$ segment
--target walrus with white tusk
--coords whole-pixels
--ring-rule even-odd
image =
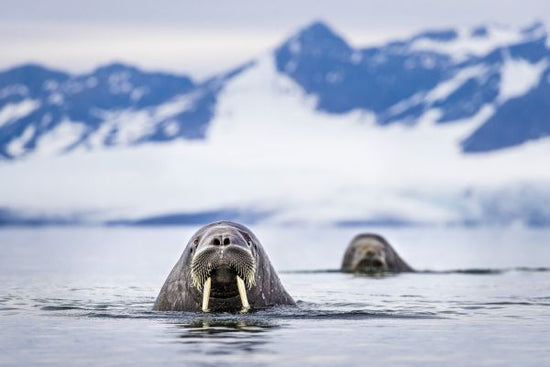
[[[355,237],[348,246],[343,258],[341,270],[345,272],[379,273],[384,272],[414,272],[414,269],[405,262],[397,253],[384,237],[376,234],[360,234]]]
[[[181,257],[172,270],[164,284],[155,302],[153,309],[160,311],[246,312],[250,310],[262,309],[276,305],[295,305],[295,302],[282,285],[261,244],[254,234],[246,227],[237,223],[226,221],[210,223],[198,230],[190,239]]]

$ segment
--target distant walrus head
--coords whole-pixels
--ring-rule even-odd
[[[249,229],[237,223],[224,221],[212,223],[202,228],[193,235],[178,262],[173,269],[160,292],[154,305],[154,310],[209,311],[244,311],[282,304],[294,304],[294,300],[286,292],[259,241]]]
[[[353,239],[349,245],[344,255],[341,268],[342,271],[351,272],[375,273],[386,272],[409,272],[414,271],[397,253],[387,241],[381,236],[374,234],[360,234]]]

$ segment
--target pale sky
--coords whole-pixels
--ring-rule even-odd
[[[251,0],[215,1],[160,0],[152,2],[133,0],[96,0],[92,2],[69,0],[2,0],[0,16],[0,69],[26,62],[36,62],[73,72],[85,72],[110,61],[123,61],[151,70],[164,70],[185,73],[197,78],[202,78],[237,65],[268,51],[294,32],[315,20],[324,20],[355,46],[364,46],[407,35],[424,29],[460,26],[472,26],[483,23],[496,23],[514,26],[528,25],[538,19],[550,25],[550,1],[544,0],[371,0],[305,1],[283,0],[264,2]]]

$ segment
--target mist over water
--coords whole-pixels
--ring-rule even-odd
[[[5,229],[0,234],[0,366],[63,365],[202,365],[364,365],[368,363],[399,365],[506,365],[537,366],[549,364],[550,318],[550,230],[484,229],[388,228],[378,230],[419,273],[371,277],[336,272],[348,242],[359,230],[352,228],[259,227],[253,229],[264,245],[285,287],[298,303],[298,307],[280,307],[248,314],[211,314],[150,311],[161,286],[195,228],[75,228]]]

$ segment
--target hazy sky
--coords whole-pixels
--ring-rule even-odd
[[[282,0],[265,2],[249,0],[199,1],[163,0],[148,2],[137,0],[96,0],[92,2],[69,0],[2,0],[0,19],[0,69],[24,62],[38,62],[76,72],[87,71],[100,64],[115,60],[129,62],[148,69],[179,71],[202,77],[238,64],[269,50],[298,29],[317,19],[326,21],[354,45],[364,45],[381,42],[390,38],[404,36],[422,29],[455,26],[470,26],[482,23],[499,23],[515,26],[528,24],[538,19],[550,25],[550,1],[546,0],[355,0],[324,1],[320,0]]]

